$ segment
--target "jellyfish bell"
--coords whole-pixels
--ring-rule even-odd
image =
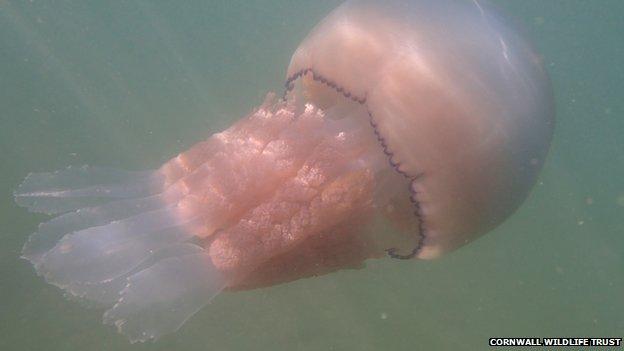
[[[493,228],[511,214],[524,199],[535,181],[548,149],[554,125],[553,98],[547,75],[530,43],[514,25],[486,2],[445,0],[437,1],[383,1],[362,0],[346,2],[323,20],[305,39],[293,55],[288,71],[288,88],[299,82],[307,100],[326,107],[343,104],[362,104],[367,112],[359,117],[370,122],[389,156],[394,168],[411,180],[411,192],[421,221],[421,243],[413,255],[423,258],[433,258],[467,243]]]
[[[481,1],[444,0],[386,1],[346,1],[317,25],[294,53],[287,74],[284,99],[269,96],[263,105],[224,131],[178,155],[154,171],[128,172],[92,167],[71,167],[59,172],[29,174],[14,194],[17,203],[34,211],[61,215],[41,224],[24,246],[23,255],[47,281],[72,295],[108,307],[103,319],[134,341],[146,341],[174,331],[222,290],[252,289],[361,266],[368,259],[389,255],[395,258],[433,258],[464,245],[499,224],[517,208],[532,187],[548,149],[554,123],[552,95],[548,79],[535,52],[519,30],[491,6]],[[393,230],[378,229],[387,223]]]

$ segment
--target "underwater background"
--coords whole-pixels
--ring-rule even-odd
[[[551,75],[557,102],[557,124],[553,144],[538,185],[518,212],[490,234],[450,255],[434,261],[371,260],[363,270],[344,270],[330,275],[252,291],[221,294],[176,332],[154,343],[132,345],[112,327],[101,325],[101,313],[65,299],[60,290],[37,277],[29,263],[19,258],[22,245],[45,216],[31,214],[13,204],[12,192],[28,172],[54,170],[84,164],[129,169],[152,169],[197,142],[225,128],[260,104],[268,91],[282,92],[286,67],[295,48],[316,23],[341,2],[336,0],[276,0],[100,1],[96,0],[20,1],[0,0],[0,285],[0,350],[486,350],[489,337],[622,337],[624,333],[624,40],[624,2],[617,0],[493,0],[526,26]]]

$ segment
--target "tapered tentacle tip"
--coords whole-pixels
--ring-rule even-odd
[[[148,196],[161,192],[165,180],[157,171],[125,171],[102,167],[80,166],[81,167],[71,166],[62,170],[43,173],[29,173],[17,187],[13,194],[16,204],[27,209],[32,212],[38,212],[48,214],[58,214],[82,208],[104,204],[111,201],[128,198],[135,198]]]
[[[164,259],[154,265],[131,276],[127,280],[127,285],[120,293],[120,297],[113,307],[104,313],[103,322],[116,327],[119,333],[126,335],[132,343],[139,342],[154,341],[162,336],[176,331],[191,317],[218,294],[227,284],[217,269],[213,266],[209,255],[203,251],[198,253]]]

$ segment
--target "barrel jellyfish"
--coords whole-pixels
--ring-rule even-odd
[[[549,80],[541,61],[523,32],[491,5],[482,0],[348,0],[318,24],[294,52],[286,74],[284,95],[269,94],[265,102],[226,130],[200,142],[155,170],[137,172],[82,166],[55,172],[29,174],[15,192],[16,203],[30,210],[58,216],[41,224],[24,245],[23,255],[46,280],[72,296],[107,308],[103,319],[134,342],[152,340],[176,330],[220,292],[264,287],[350,268],[361,268],[366,260],[387,257],[398,259],[431,259],[463,246],[498,225],[520,205],[534,184],[548,150],[554,127],[554,102]]]

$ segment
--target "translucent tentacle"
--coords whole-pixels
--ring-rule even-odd
[[[117,278],[101,283],[93,283],[73,284],[66,289],[70,295],[69,298],[76,298],[85,302],[99,306],[110,308],[119,300],[121,291],[125,288],[128,282],[127,279],[134,274],[150,267],[159,261],[172,257],[179,257],[202,252],[202,248],[196,245],[189,243],[182,243],[169,246],[155,252],[130,272]]]
[[[40,264],[43,255],[48,251],[53,248],[64,235],[82,230],[91,227],[104,225],[108,223],[133,216],[141,213],[155,210],[166,206],[171,202],[178,199],[173,196],[164,196],[161,194],[148,197],[136,199],[128,199],[116,201],[99,206],[80,209],[73,212],[63,214],[39,225],[38,230],[29,237],[22,251],[22,257],[28,260],[36,266]]]
[[[175,205],[157,210],[138,214],[122,220],[114,221],[104,225],[87,228],[64,236],[52,249],[42,256],[40,261],[35,267],[39,274],[43,275],[47,281],[62,288],[77,283],[97,283],[113,279],[127,273],[144,261],[153,251],[174,243],[183,241],[190,238],[190,234],[180,228],[189,221],[182,221],[174,212]]]
[[[164,179],[159,173],[152,171],[131,172],[105,168],[84,166],[80,167],[69,167],[65,170],[47,173],[30,173],[14,193],[16,204],[27,208],[31,211],[52,214],[60,213],[100,204],[117,199],[144,197],[161,192]]]
[[[192,316],[213,298],[225,287],[226,283],[218,271],[213,265],[209,255],[205,251],[201,253],[169,258],[160,261],[151,267],[137,273],[128,278],[128,283],[121,293],[118,303],[104,314],[104,323],[116,326],[120,333],[127,335],[131,342],[154,340],[165,334],[178,330],[188,318]]]

